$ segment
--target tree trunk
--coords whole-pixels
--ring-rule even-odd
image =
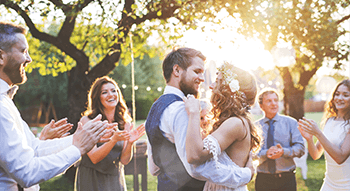
[[[307,85],[308,85],[311,78],[322,65],[322,62],[320,62],[315,64],[315,67],[310,70],[306,70],[304,69],[299,71],[299,80],[295,85],[290,71],[288,67],[277,67],[283,80],[284,87],[283,91],[284,95],[283,101],[284,99],[284,108],[285,106],[284,114],[292,117],[298,120],[304,117],[305,112],[304,107],[304,102],[305,98],[304,97]]]
[[[281,76],[283,80],[284,86],[283,92],[284,94],[284,99],[283,97],[284,105],[284,114],[292,117],[296,119],[296,120],[301,119],[304,115],[304,100],[305,88],[296,88],[294,85],[292,77],[289,71],[288,67],[278,67]]]
[[[74,124],[73,129],[72,127],[71,133],[74,133],[77,127],[77,124],[81,117],[82,112],[86,109],[85,103],[86,105],[88,95],[87,94],[92,82],[89,80],[83,71],[79,71],[75,66],[68,74],[68,100],[69,106],[68,119],[70,123]]]
[[[304,98],[305,90],[297,90],[296,88],[292,87],[293,88],[288,87],[287,89],[285,86],[284,93],[284,105],[285,107],[284,114],[292,117],[296,119],[296,120],[301,119],[304,115]]]
[[[88,97],[87,93],[89,89],[92,82],[88,79],[84,72],[85,71],[79,71],[76,66],[70,71],[68,73],[68,102],[69,104],[68,121],[74,125],[70,133],[73,134],[76,130],[79,121],[81,117],[81,113],[85,110],[86,106],[85,105],[87,101],[87,97]],[[66,171],[65,175],[73,186],[74,187],[75,176],[76,172],[76,167],[72,166]]]

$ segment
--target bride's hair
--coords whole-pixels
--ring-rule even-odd
[[[253,123],[249,112],[250,106],[253,106],[257,93],[257,86],[256,81],[253,75],[248,72],[227,63],[224,63],[224,67],[223,74],[230,70],[234,74],[235,78],[239,83],[239,90],[232,92],[230,86],[230,82],[227,81],[224,76],[216,81],[216,85],[212,91],[211,102],[213,106],[212,110],[214,122],[212,131],[211,133],[215,131],[224,121],[231,117],[237,117],[245,124],[243,117],[247,121],[250,129],[251,143],[251,149],[255,152],[259,151],[262,140],[261,130],[256,127]],[[241,139],[243,140],[247,135],[247,134]]]

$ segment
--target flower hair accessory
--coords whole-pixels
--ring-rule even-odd
[[[237,74],[233,73],[232,69],[227,65],[230,63],[224,62],[223,65],[218,68],[218,71],[221,72],[222,76],[224,80],[223,79],[224,84],[230,85],[229,86],[230,88],[233,93],[234,93],[240,90],[239,81],[235,78],[237,78]]]

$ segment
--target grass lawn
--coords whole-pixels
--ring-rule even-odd
[[[305,181],[302,177],[301,173],[300,168],[297,168],[296,176],[297,180],[297,190],[300,191],[319,191],[322,185],[325,171],[325,162],[323,158],[315,161],[313,159],[309,158],[307,161],[308,167],[307,179]],[[255,176],[252,181],[248,184],[248,190],[251,191],[255,191],[254,185],[255,183]]]
[[[307,162],[308,166],[308,179],[304,180],[301,175],[299,167],[296,174],[298,191],[318,191],[321,187],[323,181],[325,169],[325,162],[323,158],[315,161],[309,157]],[[51,190],[60,191],[74,191],[73,186],[66,177],[60,175],[45,182],[40,184],[41,188],[41,191],[53,191]],[[153,191],[157,190],[157,178],[153,176],[148,172],[147,180],[148,190]],[[319,123],[322,117],[323,113],[306,113],[306,118],[312,119]],[[133,175],[127,175],[126,178],[127,190],[130,191],[134,190],[133,187]],[[254,191],[255,176],[252,181],[248,184],[248,188],[250,191]],[[135,126],[137,126],[145,121],[137,121]],[[262,116],[253,116],[255,121]],[[139,175],[139,182],[141,182],[141,175]],[[148,137],[144,136],[140,139],[145,139]],[[140,189],[141,191],[141,184]]]
[[[323,181],[325,169],[325,163],[324,159],[320,159],[316,161],[312,160],[313,159],[308,159],[307,164],[308,162],[308,179],[304,180],[301,175],[299,167],[296,174],[298,191],[316,191],[320,190]],[[41,187],[40,191],[73,191],[73,186],[66,177],[60,175],[40,184]],[[157,185],[157,178],[153,176],[148,172],[148,191],[156,191]],[[133,191],[133,175],[127,175],[126,177],[127,191]],[[255,176],[252,181],[248,184],[248,188],[250,191],[254,191]],[[141,175],[138,180],[141,181]],[[139,187],[141,191],[141,184]]]

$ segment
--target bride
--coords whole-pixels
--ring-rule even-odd
[[[187,159],[189,163],[199,165],[209,160],[214,160],[218,163],[231,164],[241,167],[245,166],[251,152],[258,152],[261,142],[261,137],[259,129],[255,126],[250,118],[248,110],[254,103],[257,92],[257,87],[255,79],[250,73],[225,62],[218,70],[216,81],[209,86],[212,90],[211,102],[213,106],[212,110],[213,118],[213,124],[212,129],[206,137],[202,141],[200,129],[200,110],[199,101],[191,95],[184,99],[186,110],[189,116],[189,120],[186,137],[186,147]],[[242,190],[246,191],[248,186],[242,185],[237,188],[230,188],[207,181],[203,190]]]

